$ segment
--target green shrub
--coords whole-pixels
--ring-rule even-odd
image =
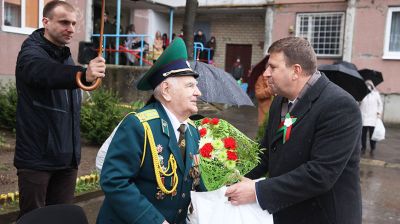
[[[0,126],[7,129],[11,130],[15,130],[16,122],[16,115],[17,97],[17,93],[15,83],[10,82],[6,84],[0,83]]]
[[[121,103],[120,99],[116,95],[116,94],[109,90],[99,89],[91,93],[91,101],[82,105],[81,116],[81,133],[84,138],[95,144],[102,144],[125,115],[129,112],[134,111],[142,107],[145,104],[141,102],[135,102],[129,105],[125,105]]]
[[[258,128],[257,135],[255,140],[260,143],[263,138],[265,134],[266,127],[268,122],[269,113],[267,112],[265,116],[264,121]]]
[[[2,146],[5,142],[5,140],[3,136],[1,134],[0,137],[0,146]]]

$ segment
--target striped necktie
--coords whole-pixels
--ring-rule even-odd
[[[185,129],[185,124],[181,124],[179,128],[178,129],[178,130],[180,134],[179,133],[178,146],[179,146],[183,161],[185,161],[185,150],[186,146],[185,137],[185,133],[186,127]]]

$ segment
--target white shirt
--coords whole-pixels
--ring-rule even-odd
[[[169,119],[173,127],[173,128],[177,142],[178,142],[180,133],[178,130],[181,124],[185,124],[185,131],[187,128],[187,122],[188,121],[180,122],[177,117],[162,104],[163,107],[166,112]]]

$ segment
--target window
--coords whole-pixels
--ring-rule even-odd
[[[392,7],[388,9],[388,11],[386,23],[385,40],[384,49],[384,53],[383,58],[386,59],[400,59],[400,7]]]
[[[296,23],[296,36],[305,38],[311,43],[317,55],[320,56],[338,57],[342,56],[343,43],[344,23],[344,12],[331,12],[329,13],[303,13],[297,14]]]
[[[3,20],[1,25],[3,31],[29,34],[33,32],[37,28],[41,27],[42,11],[45,4],[52,0],[4,0],[3,15]]]

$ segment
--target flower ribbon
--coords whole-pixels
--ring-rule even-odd
[[[288,113],[285,116],[285,120],[281,122],[278,128],[277,134],[278,133],[282,131],[283,131],[283,144],[289,139],[291,132],[292,126],[296,121],[298,119],[292,116]]]

